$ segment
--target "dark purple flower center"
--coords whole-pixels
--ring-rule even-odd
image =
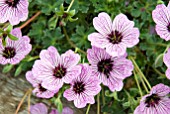
[[[66,13],[64,13],[62,17],[63,18],[67,18],[68,14]]]
[[[85,84],[82,82],[78,82],[80,81],[76,82],[75,82],[73,87],[73,91],[77,94],[79,94],[85,91]]]
[[[60,79],[66,75],[66,67],[65,69],[62,65],[58,65],[57,68],[56,66],[53,72],[55,74],[53,74],[56,78],[60,78]]]
[[[3,49],[3,55],[2,53],[3,57],[5,57],[6,59],[13,58],[16,54],[15,48],[11,47],[5,47],[4,51]]]
[[[167,28],[170,33],[170,22],[167,27]]]
[[[9,7],[15,7],[16,8],[18,3],[19,3],[20,0],[6,0],[5,3],[8,4]]]
[[[98,69],[99,72],[104,74],[108,77],[106,78],[109,78],[110,72],[111,70],[112,72],[113,62],[111,59],[104,59],[106,60],[101,60],[100,63],[99,61],[97,65]]]
[[[44,88],[44,86],[43,88],[41,84],[39,84],[39,89],[41,92],[45,92],[47,89]]]
[[[108,35],[108,39],[110,43],[111,42],[113,44],[119,44],[121,41],[123,37],[121,33],[116,30],[114,31],[112,31],[111,34]]]
[[[153,107],[157,104],[159,103],[160,99],[160,98],[157,94],[153,94],[150,96],[146,97],[145,103],[146,105],[146,107]]]

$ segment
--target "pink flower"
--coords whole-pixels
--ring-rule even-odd
[[[87,103],[93,104],[95,103],[94,96],[98,94],[99,93],[101,89],[100,85],[100,81],[96,77],[91,74],[91,70],[89,66],[90,65],[84,64],[80,65],[81,67],[81,73],[75,78],[74,78],[70,84],[71,84],[71,87],[69,89],[65,90],[65,91],[63,95],[68,101],[70,101],[74,100],[74,104],[77,108],[81,108],[85,107]]]
[[[63,109],[63,110],[61,114],[70,114],[74,114],[72,109],[68,108],[70,107],[66,107],[64,108]],[[59,110],[53,109],[50,114],[60,114],[58,111]]]
[[[34,105],[31,105],[30,109],[30,113],[33,114],[48,114],[48,111],[48,110],[45,104],[41,103],[38,103]],[[61,114],[69,114],[73,114],[73,110],[68,107],[64,107],[66,108],[63,108],[63,110]],[[59,110],[53,109],[49,114],[60,114],[58,111]]]
[[[23,58],[25,58],[26,55],[31,51],[32,47],[30,43],[30,40],[28,36],[22,36],[21,30],[18,28],[16,28],[12,30],[11,33],[13,35],[17,37],[18,38],[20,38],[16,41],[14,41],[8,38],[7,37],[6,43],[6,45],[5,48],[2,44],[2,39],[0,39],[0,64],[4,64],[2,65],[10,63],[11,64],[16,64],[20,62]]]
[[[166,41],[170,40],[170,20],[169,22],[170,14],[170,1],[167,7],[163,4],[161,4],[157,5],[155,10],[153,10],[152,15],[153,19],[156,24],[156,31],[157,33],[161,38],[166,40]]]
[[[130,48],[136,45],[139,41],[139,32],[138,28],[134,28],[134,22],[129,20],[128,19],[125,14],[120,14],[116,16],[113,22],[112,23],[111,19],[107,13],[101,12],[98,16],[93,19],[93,23],[94,27],[99,33],[93,33],[88,36],[88,40],[91,41],[91,45],[94,46],[104,49],[106,49],[106,52],[112,56],[119,56],[123,55],[126,51],[127,46],[129,48]]]
[[[80,57],[79,55],[74,53],[73,51],[69,50],[60,56],[58,52],[55,47],[51,46],[46,50],[42,50],[40,54],[40,60],[35,61],[35,63],[33,66],[33,75],[35,75],[37,79],[42,80],[42,86],[50,90],[58,90],[62,87],[64,82],[67,83],[71,82],[73,78],[79,74],[80,72],[80,67],[78,66],[77,65],[80,59]]]
[[[166,71],[166,75],[169,80],[170,78],[170,47],[165,55],[164,53],[163,60],[165,64],[168,68]]]
[[[140,100],[140,105],[135,109],[134,114],[169,114],[170,110],[170,97],[169,99],[170,91],[170,87],[167,86],[163,84],[158,84],[152,88],[150,92],[150,94],[148,94],[142,97],[141,102]]]
[[[28,17],[28,4],[29,6],[28,0],[0,0],[0,23],[6,23],[4,22],[9,21],[11,25],[15,25],[19,24],[20,21],[25,21]]]
[[[105,49],[98,48],[96,47],[92,47],[92,49],[88,49],[87,52],[87,57],[90,64],[91,64],[92,74],[99,78],[102,83],[106,86],[108,86],[111,91],[116,91],[114,90],[120,91],[122,89],[123,85],[123,79],[124,79],[128,77],[132,74],[133,66],[132,62],[130,60],[126,59],[126,55],[118,57],[113,57],[108,54]]]
[[[33,93],[38,97],[43,98],[50,98],[54,96],[56,92],[58,92],[58,90],[56,91],[51,91],[43,87],[41,83],[43,82],[35,78],[37,77],[32,74],[32,71],[28,71],[26,74],[26,79],[31,83],[33,87],[35,87],[35,90],[34,88]]]
[[[38,103],[34,105],[31,105],[30,109],[30,113],[33,114],[48,114],[48,110],[45,104],[41,103]]]

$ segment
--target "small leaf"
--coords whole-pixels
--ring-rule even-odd
[[[109,93],[109,90],[107,90],[106,89],[105,94],[107,97],[113,97],[115,100],[119,101],[123,101],[125,99],[120,100],[117,95],[117,92]]]
[[[15,41],[19,39],[11,34],[8,34],[8,36],[11,40],[15,40]]]
[[[57,107],[58,111],[61,113],[63,109],[63,105],[59,97],[56,99],[55,99],[54,103]]]
[[[3,33],[4,31],[4,30],[0,28],[0,33]]]
[[[64,7],[62,3],[60,6],[60,11],[63,12],[64,12]]]
[[[60,113],[62,113],[63,107],[62,103],[60,103],[62,102],[58,103],[57,108]]]
[[[13,27],[12,25],[8,25],[7,29],[6,30],[7,33],[10,33],[12,31]]]
[[[19,75],[22,71],[22,64],[20,64],[16,70],[14,75],[15,77]]]
[[[50,19],[48,22],[48,25],[50,30],[54,30],[56,27],[58,20],[58,16],[54,15],[56,16],[54,16],[51,18]]]
[[[75,10],[71,10],[71,12],[70,10],[68,14],[70,15],[68,16],[72,16],[71,17],[75,15]]]
[[[78,21],[78,18],[74,19],[70,17],[69,16],[69,21],[72,22],[76,21],[77,19]]]
[[[4,73],[8,73],[13,67],[13,65],[9,64],[10,65],[6,65],[3,69],[2,72]]]
[[[162,66],[163,62],[163,55],[165,54],[161,54],[158,56],[157,57],[154,63],[155,68]]]

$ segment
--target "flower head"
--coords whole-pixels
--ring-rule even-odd
[[[30,113],[33,114],[48,114],[48,110],[45,104],[41,103],[38,103],[34,105],[31,105],[30,109]]]
[[[28,15],[28,4],[29,6],[28,0],[0,0],[0,23],[6,23],[4,22],[8,21],[11,23],[9,24],[15,25],[19,24],[20,21],[25,21],[27,19]]]
[[[16,64],[20,62],[23,58],[25,58],[26,55],[31,51],[32,47],[30,43],[30,40],[28,36],[22,36],[21,30],[18,28],[16,28],[12,30],[11,33],[13,35],[17,37],[18,38],[20,38],[16,41],[14,41],[9,38],[7,38],[6,42],[6,46],[4,47],[2,43],[2,39],[0,39],[0,64],[4,64],[2,65],[10,63],[11,64]]]
[[[71,82],[72,79],[80,73],[80,67],[78,66],[77,65],[80,59],[80,57],[79,55],[74,53],[73,51],[69,50],[60,56],[58,52],[55,47],[51,46],[46,50],[42,50],[40,54],[40,60],[35,61],[35,63],[33,66],[33,70],[32,70],[34,75],[35,75],[37,79],[42,80],[42,86],[50,90],[56,90],[60,89],[63,85],[64,82],[67,83]]]
[[[38,97],[43,98],[50,98],[54,96],[57,91],[58,93],[58,90],[54,91],[51,91],[43,87],[41,83],[43,82],[35,78],[37,77],[32,74],[32,71],[28,71],[26,74],[26,79],[31,83],[33,87],[35,87],[35,90],[34,88],[33,93]]]
[[[106,52],[113,56],[119,56],[123,55],[126,51],[127,46],[128,47],[132,47],[138,43],[139,41],[139,32],[138,28],[134,28],[134,22],[129,20],[128,19],[124,14],[121,14],[117,15],[112,23],[111,19],[107,13],[101,12],[98,16],[93,19],[93,23],[94,27],[99,33],[93,33],[88,36],[88,40],[92,41],[91,42],[91,45],[94,46],[101,48],[106,49]]]
[[[161,4],[157,5],[155,10],[153,10],[152,15],[153,19],[156,24],[156,31],[157,33],[161,38],[166,40],[166,41],[170,40],[170,20],[169,22],[170,14],[170,1],[167,7],[163,4]]]
[[[170,107],[170,97],[169,99],[170,91],[170,87],[167,86],[163,84],[158,84],[152,88],[150,92],[150,94],[148,94],[142,97],[141,102],[140,100],[140,105],[135,109],[134,114],[169,114],[170,109],[169,105]]]
[[[91,64],[92,74],[99,78],[102,83],[107,86],[108,86],[111,91],[116,91],[114,90],[120,91],[122,89],[123,85],[123,79],[130,76],[132,74],[133,66],[132,62],[131,61],[126,59],[126,55],[125,55],[118,57],[113,57],[111,56],[103,49],[95,47],[92,47],[92,49],[88,49],[87,52],[87,57],[90,64]]]
[[[81,73],[75,78],[74,78],[70,84],[71,84],[71,87],[64,92],[64,97],[69,101],[75,100],[74,101],[74,103],[76,107],[81,108],[85,107],[87,103],[93,104],[95,103],[94,96],[98,94],[99,93],[101,89],[100,85],[100,81],[96,77],[91,74],[91,70],[89,66],[90,65],[84,64],[79,65],[81,66]]]
[[[68,108],[70,107],[66,107],[64,108],[63,109],[63,110],[61,114],[70,114],[74,114],[72,109]],[[49,113],[52,114],[60,114],[58,111],[59,110],[54,109]]]
[[[166,71],[166,75],[169,80],[170,78],[170,47],[165,55],[164,53],[163,60],[165,64],[168,68]]]

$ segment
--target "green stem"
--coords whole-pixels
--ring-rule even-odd
[[[165,74],[161,73],[160,71],[155,68],[152,67],[154,71],[158,74],[163,77],[166,77]]]
[[[161,43],[149,43],[147,44],[153,45],[162,46],[163,47],[167,47],[167,44]]]
[[[97,96],[97,114],[100,114],[100,92]]]
[[[146,85],[145,84],[145,83],[142,77],[140,76],[142,75],[139,75],[140,81],[141,79],[142,84],[148,94],[149,92],[149,91]]]
[[[134,73],[135,80],[137,84],[139,91],[141,98],[143,95],[141,88],[139,84],[139,82],[137,78],[136,72],[134,70],[133,74]]]
[[[167,45],[165,50],[163,54],[165,54],[168,49],[169,49],[170,45]]]
[[[74,2],[74,0],[72,0],[67,10],[68,13],[69,11],[72,6]]]
[[[86,114],[88,114],[91,106],[91,104],[89,104],[87,109]]]
[[[105,94],[104,91],[105,93],[104,87],[103,85],[102,88],[102,98],[103,106],[105,106]],[[103,114],[108,114],[105,112],[103,112]]]
[[[150,89],[151,89],[151,85],[150,84],[142,72],[137,64],[133,58],[134,57],[129,57],[133,63],[135,67],[136,72],[139,73],[139,74],[144,80],[149,88]]]
[[[150,90],[152,88],[149,82],[143,74],[142,72],[141,75],[148,86]]]

